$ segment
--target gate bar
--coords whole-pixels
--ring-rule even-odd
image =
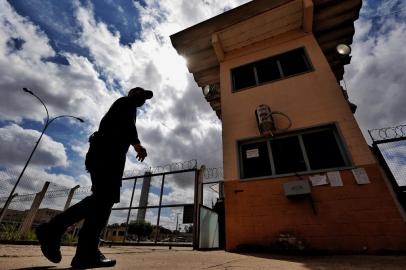
[[[157,208],[161,207],[162,208],[169,208],[182,207],[186,206],[193,205],[192,203],[187,203],[189,204],[172,204],[164,205],[158,206],[160,205],[150,206],[142,206],[126,207],[122,207],[112,208],[112,210],[123,210],[134,209],[132,210],[140,209]]]
[[[158,212],[157,223],[156,228],[155,243],[157,243],[159,232],[160,216],[162,203],[162,199],[164,186],[165,174],[163,174],[162,177],[162,181],[160,195],[159,205]]]
[[[133,201],[133,199],[135,191],[137,181],[137,177],[134,181],[132,193],[130,201],[130,208],[128,208],[128,213],[126,223],[126,228],[124,237],[123,242],[125,242],[127,237],[128,232],[128,228],[129,222],[131,211],[132,209],[131,208]]]

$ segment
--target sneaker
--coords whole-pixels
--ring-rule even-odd
[[[42,223],[44,224],[39,225],[36,230],[36,235],[39,242],[41,246],[41,250],[44,256],[50,261],[54,263],[58,263],[61,261],[62,257],[60,250],[60,237],[55,233],[53,231],[47,223]]]
[[[100,250],[96,250],[98,251],[92,256],[87,255],[89,254],[76,254],[72,260],[71,265],[74,269],[99,268],[102,267],[111,267],[115,266],[116,262],[116,260],[107,258],[102,254]]]

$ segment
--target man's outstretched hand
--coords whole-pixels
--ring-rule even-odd
[[[134,148],[137,153],[137,154],[136,158],[140,161],[142,162],[147,156],[147,152],[145,148],[140,144],[137,144],[133,145]]]

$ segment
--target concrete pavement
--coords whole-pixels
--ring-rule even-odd
[[[102,250],[106,256],[117,259],[118,263],[114,268],[105,268],[108,269],[135,269],[140,270],[149,269],[174,269],[181,270],[204,269],[216,270],[221,269],[264,269],[287,270],[381,270],[406,270],[406,256],[373,256],[369,255],[339,256],[287,256],[264,254],[244,254],[230,253],[222,251],[194,251],[189,248],[172,248],[171,250],[163,247],[139,247],[119,246],[117,247],[103,247]],[[0,269],[5,270],[12,269],[16,270],[35,269],[70,269],[70,263],[75,251],[75,247],[62,247],[63,259],[60,264],[54,264],[48,261],[42,255],[39,246],[17,245],[0,245]]]

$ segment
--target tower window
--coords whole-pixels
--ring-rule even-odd
[[[348,167],[350,164],[349,159],[334,125],[330,125],[324,127],[304,130],[280,137],[274,137],[270,139],[258,139],[254,141],[247,141],[239,143],[240,159],[240,174],[242,179],[268,176],[285,175],[310,172],[310,173]]]
[[[258,177],[271,174],[272,172],[271,170],[269,154],[267,146],[267,142],[263,141],[262,142],[258,142],[241,145],[241,157],[243,166],[244,176],[247,178]]]
[[[235,76],[233,76],[234,84],[235,87],[239,89],[249,87],[256,84],[255,74],[254,71],[254,66],[252,65],[247,65],[235,69],[234,72]]]
[[[258,61],[232,69],[231,73],[233,84],[233,91],[236,91],[270,82],[291,76],[300,74],[312,70],[309,60],[305,52],[304,48],[299,48],[294,50]]]

